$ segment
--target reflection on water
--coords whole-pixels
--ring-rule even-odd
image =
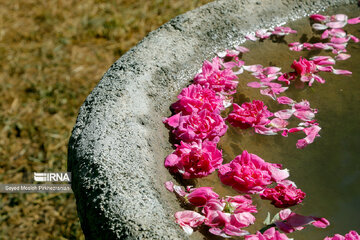
[[[267,161],[282,164],[290,170],[292,180],[307,194],[303,204],[291,208],[299,214],[326,217],[332,224],[326,229],[317,229],[309,225],[305,230],[288,235],[298,240],[307,239],[320,239],[337,233],[344,234],[352,230],[360,231],[360,68],[360,43],[350,43],[347,49],[352,57],[346,61],[339,61],[334,67],[338,69],[346,69],[353,72],[352,76],[344,76],[325,73],[319,73],[326,80],[325,84],[314,83],[313,87],[301,89],[290,88],[285,94],[297,101],[304,99],[309,100],[312,107],[318,109],[317,120],[322,128],[320,132],[321,138],[317,138],[314,143],[301,150],[295,148],[297,139],[304,137],[303,133],[293,134],[286,138],[279,136],[266,136],[254,134],[252,130],[242,130],[229,126],[229,130],[221,140],[220,146],[223,150],[225,163],[229,162],[244,150],[258,155]],[[329,52],[319,51],[311,51],[293,52],[288,50],[287,43],[298,41],[300,37],[301,42],[319,40],[313,35],[308,18],[287,25],[292,28],[298,30],[298,34],[285,37],[285,42],[276,43],[270,40],[245,44],[251,51],[243,56],[246,65],[256,64],[281,66],[283,72],[292,71],[290,67],[293,60],[303,56],[308,58],[314,55],[334,55]],[[234,102],[241,104],[242,102],[257,99],[263,100],[273,112],[278,110],[278,105],[269,98],[259,94],[259,90],[250,88],[245,85],[254,79],[249,73],[240,75],[238,93],[235,97]],[[273,215],[279,210],[258,197],[254,197],[259,213],[255,215],[257,219],[257,224],[248,228],[252,233],[261,227],[268,210]],[[197,186],[213,186],[215,191],[223,195],[236,195],[236,191],[222,184],[215,173],[208,177],[197,181]],[[356,17],[360,15],[359,7],[345,7],[327,11],[327,14],[344,13],[352,17]],[[360,38],[360,25],[346,25],[345,30]]]

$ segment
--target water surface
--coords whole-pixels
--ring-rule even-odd
[[[304,137],[303,133],[292,134],[287,138],[280,136],[266,136],[254,134],[252,130],[242,130],[230,126],[225,136],[221,138],[220,146],[223,150],[225,164],[229,162],[244,150],[257,155],[269,162],[280,163],[290,170],[291,178],[307,195],[302,204],[291,208],[299,214],[326,217],[332,224],[326,229],[318,229],[309,225],[305,230],[287,235],[298,240],[315,239],[320,239],[337,233],[344,234],[352,230],[360,231],[360,66],[360,43],[350,43],[347,48],[351,58],[345,61],[338,61],[334,68],[349,70],[353,72],[352,76],[344,76],[327,73],[320,74],[326,81],[325,85],[315,82],[312,87],[306,87],[302,89],[291,88],[284,94],[298,101],[305,99],[310,101],[312,107],[319,110],[316,117],[322,129],[320,132],[321,138],[316,138],[314,143],[303,149],[296,149],[295,145],[297,140]],[[308,58],[314,55],[327,55],[334,56],[331,52],[317,51],[310,51],[294,52],[288,50],[287,43],[298,41],[304,42],[317,41],[320,36],[313,33],[308,19],[306,18],[286,25],[298,30],[298,34],[285,37],[284,42],[274,42],[270,40],[245,44],[251,51],[243,56],[246,65],[257,64],[282,67],[282,72],[293,71],[290,67],[292,61],[302,56]],[[273,112],[279,109],[278,105],[268,97],[260,95],[258,89],[253,89],[246,86],[248,82],[256,80],[249,74],[245,73],[239,76],[239,84],[238,91],[233,100],[238,104],[256,99],[263,100]],[[256,196],[254,200],[259,212],[256,216],[257,220],[256,224],[247,229],[253,233],[261,227],[268,211],[273,215],[280,210],[272,206],[269,201],[261,200]],[[213,186],[215,191],[224,196],[238,194],[229,187],[221,184],[215,172],[209,177],[197,180],[197,186]],[[351,17],[356,17],[360,15],[359,7],[351,6],[328,10],[326,14],[346,13]],[[360,24],[356,25],[346,25],[345,30],[360,38]]]

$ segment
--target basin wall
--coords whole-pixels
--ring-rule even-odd
[[[243,42],[245,35],[258,29],[278,25],[319,11],[330,6],[353,3],[349,0],[300,0],[296,1],[264,0],[260,1],[246,0],[219,0],[211,3],[177,17],[151,33],[112,65],[82,105],[69,143],[68,167],[72,174],[72,187],[76,198],[78,211],[83,231],[87,239],[187,239],[186,235],[174,222],[173,214],[181,209],[175,197],[164,188],[163,182],[174,179],[163,166],[164,158],[173,150],[169,141],[169,132],[163,125],[160,119],[171,114],[169,107],[182,88],[186,86],[201,67],[203,60],[213,58],[215,53]],[[199,233],[195,233],[191,238],[200,238]]]

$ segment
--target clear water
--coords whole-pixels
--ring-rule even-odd
[[[225,136],[221,138],[220,146],[223,150],[225,164],[244,151],[256,154],[269,162],[280,163],[290,170],[291,178],[307,195],[302,205],[291,208],[299,214],[326,217],[332,224],[326,229],[318,229],[309,225],[305,230],[287,235],[298,240],[315,239],[320,239],[337,233],[344,234],[352,230],[360,231],[360,43],[350,43],[347,48],[352,57],[345,61],[339,61],[334,67],[338,69],[346,69],[353,72],[352,76],[344,76],[327,73],[319,74],[326,80],[325,84],[314,83],[313,88],[306,87],[302,89],[290,88],[285,94],[298,101],[305,99],[309,100],[312,107],[318,109],[317,119],[322,129],[320,133],[321,137],[316,139],[314,143],[301,150],[295,146],[297,140],[304,137],[302,133],[290,135],[287,139],[281,136],[266,136],[254,134],[252,130],[241,130],[230,126]],[[330,52],[316,51],[293,52],[288,50],[287,43],[296,41],[307,42],[316,41],[318,36],[313,34],[308,18],[286,25],[298,30],[298,34],[285,37],[285,42],[273,42],[269,39],[263,42],[247,43],[243,46],[250,48],[250,53],[245,54],[243,59],[247,65],[258,64],[265,66],[272,65],[282,67],[282,72],[293,71],[290,67],[293,60],[302,56],[308,58],[314,55],[327,55],[334,56]],[[273,112],[278,110],[278,105],[268,97],[260,95],[258,89],[253,89],[246,86],[248,82],[256,80],[251,75],[246,73],[239,76],[239,83],[238,92],[233,101],[239,104],[256,99],[263,100]],[[257,223],[247,229],[252,233],[263,227],[262,223],[268,211],[273,215],[279,211],[267,201],[261,200],[255,195],[254,201],[258,208]],[[207,178],[196,180],[196,186],[213,186],[215,191],[224,196],[238,194],[229,187],[221,184],[215,172]],[[336,9],[328,10],[326,14],[346,13],[351,17],[360,16],[360,10],[356,5]],[[345,30],[360,38],[360,25],[346,25]],[[206,234],[205,239],[218,239],[207,234]]]

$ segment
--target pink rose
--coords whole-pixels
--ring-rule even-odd
[[[209,230],[212,234],[224,237],[235,236],[243,236],[249,233],[241,228],[247,227],[255,222],[255,217],[251,213],[247,212],[232,214],[216,210],[215,211],[209,210],[207,213],[205,221],[205,225],[211,227]]]
[[[243,151],[243,153],[235,158],[234,160],[227,164],[222,165],[219,169],[218,173],[220,179],[223,184],[231,186],[236,190],[240,192],[247,193],[257,193],[261,191],[268,185],[272,183],[273,181],[278,182],[287,178],[289,175],[287,170],[281,170],[281,165],[273,164],[266,162],[255,154],[250,154],[246,151]]]
[[[241,228],[247,227],[255,222],[255,218],[250,212],[256,212],[256,207],[252,203],[250,196],[235,196],[233,197],[228,197],[225,199],[211,199],[204,208],[203,212],[206,216],[204,224],[212,228],[208,229],[212,234],[224,237],[235,236],[243,236],[249,233]]]
[[[304,76],[315,73],[317,71],[316,66],[316,64],[312,61],[308,61],[307,59],[300,57],[299,61],[294,60],[293,64],[291,66],[296,72],[298,75],[303,76]]]
[[[258,100],[253,100],[252,103],[248,102],[244,103],[240,106],[234,103],[233,106],[233,110],[226,119],[229,123],[235,127],[240,127],[241,129],[245,129],[250,127],[263,126],[270,122],[269,118],[274,114],[267,110],[267,106],[265,106],[263,102]]]
[[[205,61],[202,67],[202,72],[197,74],[194,79],[194,84],[198,84],[215,91],[224,94],[232,94],[236,92],[237,84],[238,86],[238,81],[233,81],[238,78],[231,69],[227,68],[223,70],[220,70],[221,66],[219,58],[213,58],[213,62]]]
[[[193,211],[189,211],[188,210],[184,211],[180,211],[175,213],[176,223],[178,223],[188,235],[192,234],[194,228],[199,226],[204,223],[205,217],[198,213]]]
[[[202,207],[206,205],[210,199],[218,199],[219,195],[214,192],[211,187],[198,187],[200,188],[195,188],[190,190],[190,193],[185,196],[185,197],[189,203],[193,205],[198,207]]]
[[[218,114],[209,111],[205,109],[197,113],[193,112],[191,115],[186,115],[184,116],[179,113],[168,118],[164,120],[164,123],[173,128],[172,132],[176,138],[185,142],[189,142],[199,140],[204,140],[206,139],[211,140],[218,141],[218,138],[224,135],[227,129],[227,125],[225,123],[223,118]]]
[[[216,148],[216,143],[206,140],[202,143],[199,139],[197,142],[188,143],[182,142],[178,145],[176,150],[165,159],[165,167],[170,169],[170,171],[174,173],[178,173],[182,174],[185,179],[194,178],[204,177],[208,175],[221,165],[222,161],[222,151]]]
[[[259,231],[254,235],[249,235],[245,236],[245,240],[288,240],[289,238],[284,234],[277,231],[276,231],[274,227],[267,229],[262,235]]]
[[[184,115],[188,115],[194,112],[198,112],[204,109],[206,109],[211,112],[220,113],[224,108],[223,102],[224,98],[216,94],[212,89],[204,88],[200,85],[195,85],[193,84],[183,89],[177,98],[180,100],[171,105],[171,108],[175,110],[176,114],[180,112]]]
[[[239,196],[227,197],[225,200],[226,204],[225,208],[226,208],[230,209],[228,210],[229,212],[238,213],[245,212],[256,213],[257,211],[256,207],[253,205],[252,204],[252,200],[250,196],[248,195],[237,195]]]
[[[302,201],[305,197],[306,194],[291,184],[287,185],[282,184],[278,184],[275,188],[268,188],[263,191],[264,192],[259,195],[263,199],[272,200],[271,205],[272,203],[275,207],[282,208],[293,206],[302,202]]]
[[[350,72],[345,70],[346,71],[335,69],[331,66],[322,66],[325,64],[334,64],[335,60],[330,57],[324,56],[319,56],[312,58],[314,60],[308,60],[302,57],[300,57],[299,61],[294,60],[293,64],[291,66],[295,71],[295,72],[283,74],[278,80],[281,81],[286,81],[289,85],[290,80],[294,80],[299,75],[301,82],[308,82],[308,85],[311,86],[315,80],[320,83],[325,83],[325,80],[317,74],[320,71],[328,72],[332,72],[336,74],[351,74]],[[342,44],[328,43],[325,44],[321,43],[315,43],[314,47],[323,49],[327,49],[329,48],[334,49],[338,49],[342,48]]]

